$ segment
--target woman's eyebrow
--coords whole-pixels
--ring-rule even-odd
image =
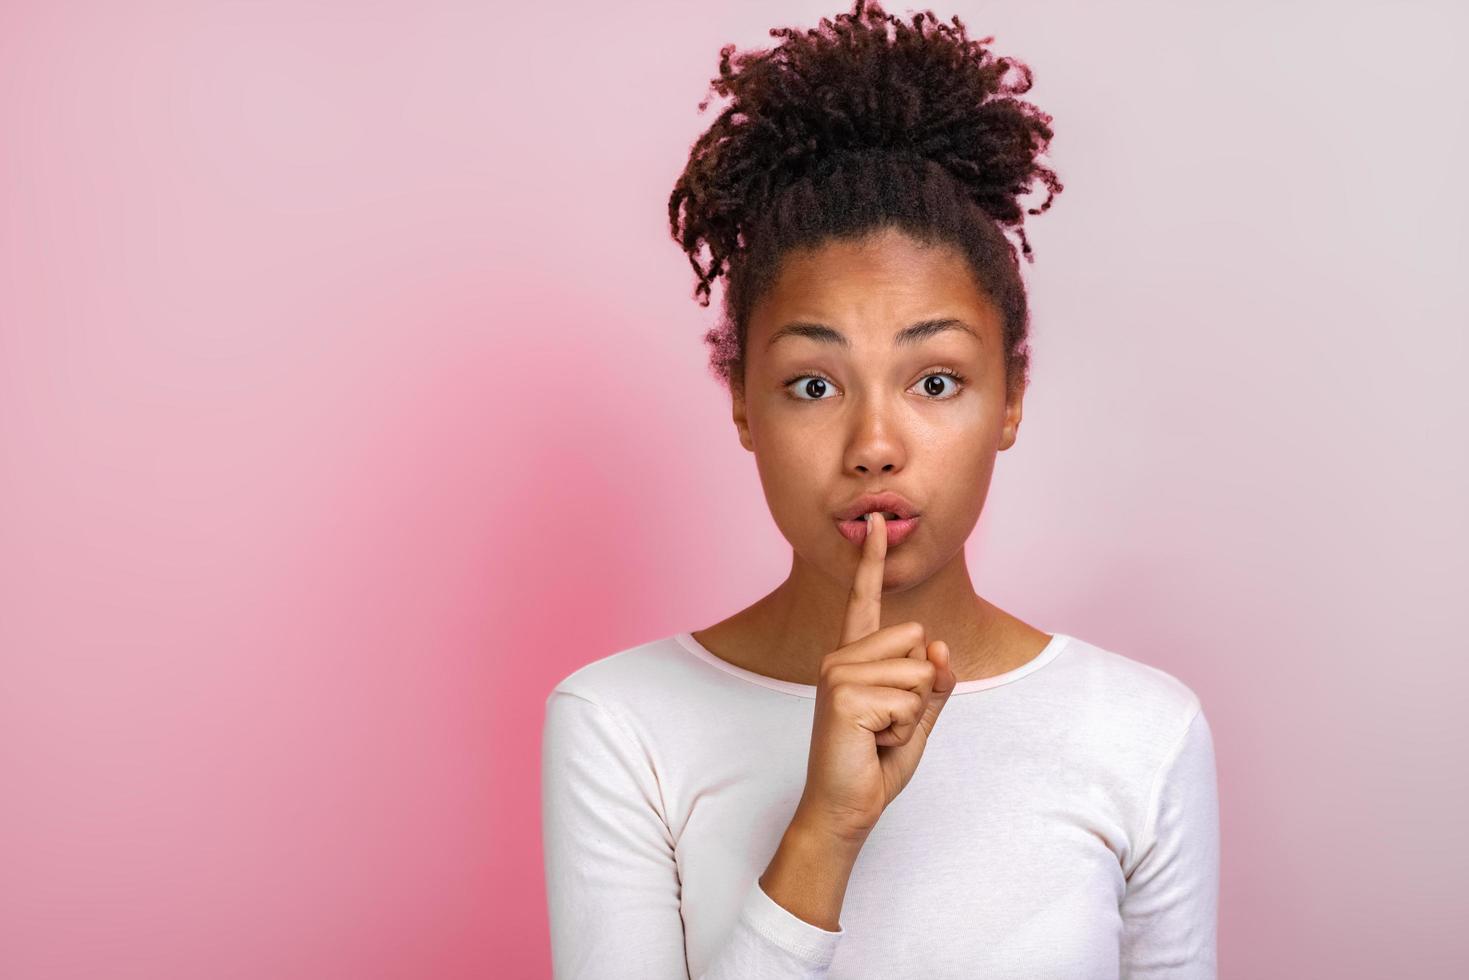
[[[893,346],[898,347],[916,344],[933,335],[952,330],[961,330],[974,336],[977,341],[982,342],[979,334],[962,321],[952,318],[935,318],[919,322],[903,329],[894,335]],[[831,326],[814,322],[798,321],[787,324],[775,332],[766,344],[768,350],[777,340],[790,336],[803,336],[821,343],[832,344],[845,349],[850,349],[851,343],[845,335]]]

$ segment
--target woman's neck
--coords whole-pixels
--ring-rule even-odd
[[[777,588],[742,611],[694,635],[696,640],[716,655],[743,668],[781,680],[813,685],[818,682],[821,659],[838,646],[850,588],[794,557],[790,574]],[[961,548],[956,560],[919,584],[883,593],[881,626],[914,620],[925,624],[929,641],[943,639],[950,647],[952,668],[960,681],[978,679],[1005,672],[1029,660],[1050,637],[975,594]]]

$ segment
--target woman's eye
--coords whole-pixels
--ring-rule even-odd
[[[786,383],[786,387],[794,392],[801,392],[812,397],[803,397],[802,393],[791,395],[797,400],[823,400],[823,395],[830,391],[834,390],[834,386],[823,377],[807,375],[794,378]]]
[[[924,393],[936,400],[945,400],[956,396],[962,385],[962,377],[946,372],[934,372],[921,379],[918,386]],[[950,393],[945,393],[946,386]],[[937,382],[933,379],[942,379]]]

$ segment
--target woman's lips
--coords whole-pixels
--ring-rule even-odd
[[[888,547],[892,547],[901,543],[912,533],[921,518],[921,514],[910,518],[897,520],[885,520]],[[866,520],[860,518],[855,520],[843,521],[839,520],[835,522],[839,531],[852,543],[859,546],[865,541],[868,525]]]

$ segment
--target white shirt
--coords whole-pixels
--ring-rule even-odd
[[[916,771],[869,835],[851,873],[836,932],[804,921],[771,899],[758,883],[780,841],[804,787],[816,688],[760,675],[727,663],[682,632],[603,657],[572,672],[548,695],[542,738],[542,830],[555,978],[654,980],[899,977],[1067,980],[1215,978],[1220,833],[1212,734],[1193,690],[1162,670],[1058,632],[1033,660],[998,676],[959,683],[939,717]]]

